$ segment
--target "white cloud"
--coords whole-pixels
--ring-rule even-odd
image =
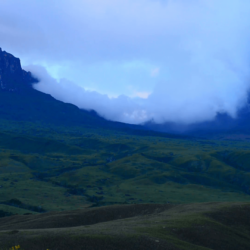
[[[54,72],[58,79],[67,78],[87,89],[98,89],[100,92],[119,97],[110,99],[107,95],[101,95],[95,92],[78,91],[76,104],[81,107],[89,109],[95,109],[110,119],[137,123],[147,118],[152,118],[159,122],[172,121],[190,123],[214,118],[217,112],[226,112],[235,117],[239,108],[246,103],[249,86],[250,2],[246,0],[209,0],[80,0],[30,1],[0,0],[0,47],[24,59],[25,64],[44,64],[49,72]],[[44,91],[50,92],[58,98],[72,102],[77,92],[77,86],[63,80],[59,80],[53,86],[43,81],[39,88]],[[136,101],[121,94],[132,95],[136,93],[142,99]],[[144,101],[145,93],[152,93]],[[101,111],[103,106],[107,111]],[[113,108],[114,102],[117,108]]]
[[[90,91],[85,89],[66,79],[61,79],[58,81],[49,75],[45,68],[37,65],[29,65],[24,69],[31,71],[35,77],[37,77],[40,81],[39,83],[34,85],[35,89],[51,95],[55,98],[62,101],[66,103],[72,103],[76,105],[80,108],[88,110],[96,110],[99,114],[107,119],[131,123],[131,124],[143,122],[147,120],[147,114],[142,105],[141,104],[141,100],[137,100],[136,98],[131,98],[123,95],[113,98],[108,97],[107,95],[101,94],[95,91]]]

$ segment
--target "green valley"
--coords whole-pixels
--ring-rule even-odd
[[[151,203],[168,203],[175,204],[195,202],[236,201],[250,201],[250,175],[249,171],[250,149],[246,141],[212,141],[193,138],[168,138],[166,134],[162,134],[162,137],[130,134],[126,131],[96,130],[75,128],[64,132],[62,126],[54,129],[31,129],[32,134],[27,131],[20,133],[7,131],[0,133],[0,188],[1,195],[0,201],[3,211],[8,212],[15,207],[15,213],[26,211],[28,206],[40,207],[46,211],[59,211],[91,206],[100,206],[112,204]],[[18,200],[22,205],[12,204],[9,200]],[[37,212],[32,207],[30,212]]]

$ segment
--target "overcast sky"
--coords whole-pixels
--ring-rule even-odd
[[[20,58],[25,69],[28,69],[42,81],[35,88],[66,102],[71,102],[84,109],[94,109],[103,116],[108,119],[132,123],[138,123],[153,119],[157,122],[173,121],[184,123],[190,123],[213,119],[217,112],[225,112],[235,117],[239,108],[246,103],[247,95],[250,86],[249,77],[250,21],[250,0],[105,0],[0,0],[0,47]]]

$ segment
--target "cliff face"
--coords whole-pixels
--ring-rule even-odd
[[[24,91],[32,88],[32,83],[35,83],[39,81],[33,77],[32,76],[30,72],[27,72],[22,69],[21,66],[20,60],[12,55],[4,51],[0,48],[0,91],[6,91],[11,92]]]
[[[12,55],[0,49],[0,127],[2,127],[1,120],[14,121],[42,122],[44,124],[53,124],[63,126],[96,126],[101,127],[104,123],[107,127],[110,123],[88,111],[81,110],[77,107],[71,104],[67,104],[57,100],[49,95],[36,90],[31,85],[39,81],[33,77],[30,72],[24,71],[21,67],[20,60]]]

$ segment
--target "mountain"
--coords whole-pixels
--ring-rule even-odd
[[[57,100],[51,96],[33,89],[32,85],[40,82],[29,72],[27,72],[21,68],[20,60],[12,55],[0,49],[0,109],[1,119],[4,119],[12,121],[16,121],[37,122],[58,125],[93,126],[111,126],[111,123],[100,117],[93,112],[82,110],[71,104],[67,104]]]
[[[33,88],[33,84],[37,84],[39,81],[33,76],[31,72],[27,72],[21,68],[20,60],[12,55],[0,49],[0,116],[0,129],[2,123],[5,130],[13,127],[19,131],[21,126],[16,122],[22,122],[22,127],[29,131],[31,126],[36,130],[40,126],[52,128],[58,130],[58,127],[63,127],[63,130],[68,129],[72,132],[72,127],[77,128],[83,131],[83,129],[93,129],[106,130],[110,130],[113,132],[120,132],[144,136],[158,136],[171,138],[175,137],[179,138],[184,136],[174,135],[163,133],[155,132],[141,125],[134,125],[117,122],[109,121],[101,117],[93,110],[88,111],[88,110],[79,109],[77,106],[57,100],[50,95],[38,91]]]
[[[207,121],[194,123],[189,125],[175,123],[173,122],[166,122],[162,124],[157,124],[153,121],[146,122],[144,125],[147,128],[156,131],[167,133],[179,134],[192,136],[210,138],[222,138],[233,137],[236,139],[242,139],[250,137],[250,114],[249,101],[245,106],[238,110],[237,117],[233,118],[226,113],[218,113],[215,118],[211,121]]]
[[[93,111],[82,110],[71,104],[64,103],[55,99],[51,96],[33,89],[32,85],[40,82],[29,72],[27,72],[21,68],[20,60],[12,55],[0,49],[0,119],[12,121],[36,122],[46,124],[65,126],[97,127],[112,128],[128,128],[143,129],[139,126],[132,126],[116,122],[110,122],[100,117]]]
[[[21,67],[20,59],[19,59],[8,53],[4,51],[0,48],[0,91],[3,92],[21,92],[29,89],[32,88],[32,84],[38,82],[38,80],[32,76],[30,72],[28,72],[24,71]]]
[[[133,130],[144,135],[157,134],[151,131],[162,132],[161,136],[166,136],[171,137],[179,135],[183,135],[203,137],[207,137],[211,138],[211,136],[223,138],[233,134],[241,134],[241,137],[248,138],[250,133],[250,114],[248,105],[239,110],[236,120],[226,114],[218,114],[213,121],[209,121],[187,125],[172,123],[156,124],[153,122],[148,122],[143,125],[131,125],[118,122],[112,122],[100,117],[95,111],[89,111],[80,109],[72,104],[64,103],[54,98],[50,95],[35,90],[32,86],[39,82],[31,73],[22,69],[20,60],[9,53],[3,51],[0,47],[0,119],[11,121],[21,121],[35,123],[33,122],[61,126],[72,126],[90,128],[123,129]]]

